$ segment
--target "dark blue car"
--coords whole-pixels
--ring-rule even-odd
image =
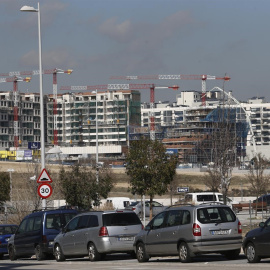
[[[4,255],[8,253],[7,247],[8,241],[12,234],[14,234],[18,227],[17,225],[11,224],[7,224],[5,225],[0,225],[0,259],[2,259]]]
[[[69,220],[76,216],[78,212],[77,210],[69,209],[65,210],[59,209],[57,210],[53,210],[37,211],[25,217],[20,224],[14,235],[12,235],[8,243],[8,251],[10,260],[15,260],[18,258],[26,258],[35,255],[37,260],[43,260],[49,255],[53,253],[53,243],[55,237],[66,224]]]

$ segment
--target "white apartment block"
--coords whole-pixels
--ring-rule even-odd
[[[97,136],[98,134],[98,144],[103,146],[118,145],[128,145],[128,129],[129,125],[140,125],[140,92],[132,90],[120,90],[118,91],[107,91],[95,93],[68,93],[57,96],[57,116],[56,120],[57,128],[57,138],[59,146],[96,146]],[[49,95],[47,99],[47,133],[48,143],[54,144],[54,124],[53,95]]]

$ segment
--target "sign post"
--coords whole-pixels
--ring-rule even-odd
[[[52,180],[50,176],[46,170],[45,168],[44,168],[38,178],[37,181],[37,183],[41,184],[38,187],[38,194],[42,199],[46,199],[51,196],[53,190],[50,184],[48,183],[52,183]]]

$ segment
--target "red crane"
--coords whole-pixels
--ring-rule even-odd
[[[53,105],[54,125],[54,131],[53,129],[54,137],[54,145],[58,145],[58,141],[57,120],[57,74],[60,73],[64,73],[70,75],[73,71],[72,69],[64,70],[56,68],[55,69],[51,69],[43,70],[43,74],[53,74]],[[33,70],[35,71],[21,71],[5,73],[0,73],[0,76],[22,76],[39,75],[41,71],[37,70]]]
[[[6,78],[2,78],[0,79],[0,83],[5,82],[13,82],[14,103],[14,110],[13,108],[14,116],[14,147],[17,149],[19,145],[19,134],[18,129],[19,131],[18,118],[18,98],[17,93],[18,87],[17,83],[22,81],[29,82],[30,82],[31,78],[31,77],[22,78],[22,77],[13,76],[13,77]]]
[[[150,119],[150,138],[151,140],[155,140],[155,131],[154,110],[154,105],[155,99],[154,92],[155,94],[155,89],[162,89],[166,88],[167,89],[169,88],[174,90],[178,90],[179,86],[176,85],[168,87],[166,86],[156,86],[153,84],[106,84],[108,85],[103,85],[83,86],[64,86],[59,89],[62,90],[74,91],[95,90],[120,90],[118,89],[125,90],[135,90],[150,89],[150,106],[151,110]]]
[[[206,80],[220,80],[229,81],[231,77],[226,76],[222,77],[218,77],[210,75],[148,75],[144,76],[115,76],[111,77],[111,79],[130,80],[150,80],[162,79],[166,80],[171,79],[178,80],[176,79],[185,80],[201,80],[202,82],[202,95],[201,99],[202,101],[202,105],[205,106],[206,104]]]

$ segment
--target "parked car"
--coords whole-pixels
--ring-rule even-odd
[[[196,205],[204,203],[214,202],[218,202],[223,203],[223,195],[222,193],[214,192],[200,192],[196,193],[187,193],[184,198],[184,202],[189,203],[195,204]],[[231,199],[227,197],[227,205],[232,206],[232,201]]]
[[[270,258],[270,217],[266,222],[262,222],[260,223],[258,228],[249,231],[245,236],[243,242],[243,249],[249,263],[254,263],[258,262],[263,258]]]
[[[139,201],[135,201],[137,202],[133,202],[128,206],[124,208],[127,210],[131,210],[135,212],[139,217],[141,217],[143,212],[143,204]],[[161,212],[162,211],[163,211],[168,207],[156,201],[154,201],[152,202],[153,216],[154,216]],[[150,201],[145,201],[145,216],[148,217],[150,216]]]
[[[103,259],[106,254],[111,253],[128,253],[134,256],[133,245],[134,239],[137,234],[143,227],[141,221],[135,213],[131,211],[121,210],[123,211],[95,211],[83,213],[73,218],[66,226],[61,233],[57,235],[54,241],[54,253],[56,261],[62,261],[69,257],[82,257],[88,255],[91,262]]]
[[[256,202],[260,203],[257,205],[257,210],[268,210],[266,209],[262,209],[264,208],[259,204],[266,203],[267,205],[267,207],[265,208],[268,208],[270,205],[270,194],[265,194],[261,196],[257,199],[252,201],[254,202],[252,203],[258,203]]]
[[[15,260],[20,257],[31,257],[32,255],[36,255],[36,259],[39,260],[45,259],[48,254],[52,254],[53,250],[53,241],[55,237],[71,218],[72,218],[79,213],[75,210],[59,210],[38,211],[31,214],[27,216],[23,219],[14,235],[11,236],[8,243],[8,251],[10,260]]]
[[[240,252],[242,241],[242,230],[240,222],[230,207],[222,204],[205,204],[196,206],[192,205],[173,206],[160,213],[152,219],[149,223],[136,237],[134,243],[134,249],[136,253],[137,261],[144,262],[148,261],[150,257],[159,256],[174,256],[178,255],[181,262],[186,263],[191,261],[193,257],[198,254],[215,253],[220,253],[224,255],[229,259],[233,259],[237,258]]]
[[[12,234],[14,234],[18,227],[17,225],[13,224],[6,224],[4,225],[0,225],[0,259],[2,259],[4,255],[4,254],[8,254],[8,252],[7,245],[10,238]]]

